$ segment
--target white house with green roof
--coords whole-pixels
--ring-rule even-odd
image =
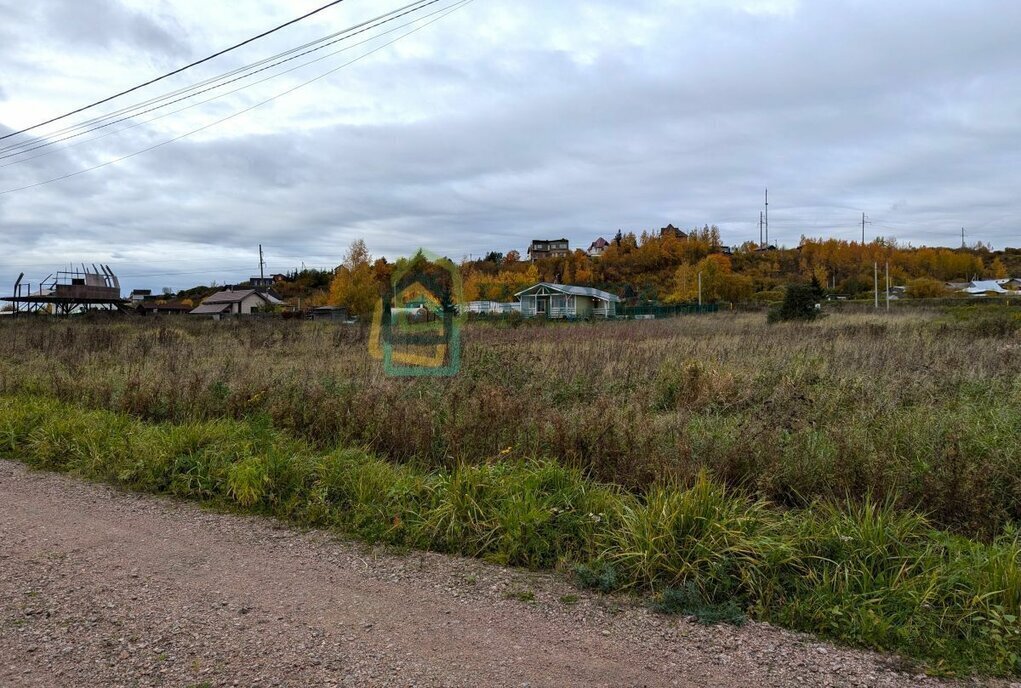
[[[571,318],[612,317],[616,315],[617,305],[622,300],[615,295],[595,288],[546,283],[542,282],[515,294],[521,305],[521,314],[526,317]]]

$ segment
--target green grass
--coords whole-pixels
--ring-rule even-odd
[[[360,449],[319,450],[256,419],[195,421],[182,424],[148,423],[123,414],[90,410],[29,394],[0,397],[0,454],[42,469],[63,471],[141,491],[172,495],[237,510],[271,515],[306,526],[335,528],[369,541],[480,557],[506,565],[574,571],[580,584],[606,591],[626,591],[647,597],[663,611],[691,614],[706,621],[738,621],[746,615],[862,647],[894,651],[921,661],[934,673],[1021,674],[1021,538],[1012,527],[983,543],[935,529],[926,518],[898,506],[895,499],[812,500],[797,508],[783,508],[750,492],[727,487],[704,471],[692,479],[657,483],[640,495],[597,482],[558,462],[505,458],[481,464],[434,468],[392,463]]]
[[[713,603],[706,600],[702,593],[695,584],[689,581],[679,588],[667,588],[650,604],[651,608],[661,614],[674,615],[681,614],[694,617],[698,622],[707,625],[724,623],[740,626],[746,621],[746,615],[737,602],[732,599],[722,602]]]
[[[536,599],[534,591],[530,590],[512,590],[504,593],[505,598],[519,601],[527,603],[532,603]]]

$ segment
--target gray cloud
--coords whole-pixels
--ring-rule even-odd
[[[143,49],[145,59],[182,56],[188,53],[187,43],[175,33],[181,27],[174,21],[166,17],[157,17],[126,7],[115,0],[91,0],[85,3],[78,0],[49,0],[39,5],[40,22],[48,40],[62,43],[66,47],[82,50],[108,49],[118,44]]]
[[[666,224],[719,223],[732,244],[756,237],[763,186],[771,189],[771,229],[788,246],[802,235],[854,238],[862,209],[873,217],[872,232],[918,243],[954,245],[961,226],[997,247],[1017,242],[1021,176],[1021,5],[1003,0],[975,7],[960,3],[798,2],[775,12],[717,4],[566,2],[555,5],[529,0],[510,18],[484,2],[421,33],[418,51],[387,51],[266,109],[139,157],[60,183],[0,197],[7,249],[0,261],[0,286],[20,264],[76,259],[78,252],[121,263],[124,271],[183,286],[208,278],[231,279],[254,271],[257,243],[268,246],[272,269],[335,264],[353,238],[364,237],[375,254],[402,255],[422,244],[452,256],[524,248],[532,237],[568,235],[579,246],[621,228],[640,231]],[[101,162],[181,133],[160,124],[56,153],[28,164],[0,169],[0,190]],[[185,6],[163,23],[110,6],[120,16],[104,36],[79,36],[49,50],[86,50],[128,41],[165,56],[203,42],[165,32]],[[272,85],[239,101],[205,106],[194,115],[197,126],[285,87]],[[16,12],[14,25],[24,32],[47,20]],[[0,108],[19,96],[9,88]]]

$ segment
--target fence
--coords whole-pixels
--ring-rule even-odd
[[[657,319],[687,315],[717,313],[720,309],[719,303],[701,305],[695,304],[681,304],[675,305],[653,304],[630,306],[618,306],[618,317],[630,319]]]

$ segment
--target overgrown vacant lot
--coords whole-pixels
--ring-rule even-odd
[[[367,353],[364,332],[354,328],[282,322],[219,323],[164,319],[160,322],[72,323],[11,323],[0,329],[0,392],[41,394],[88,407],[125,412],[147,420],[180,422],[216,418],[261,418],[320,447],[365,446],[392,460],[426,468],[484,463],[500,458],[551,458],[600,480],[639,490],[665,477],[688,482],[704,468],[717,480],[792,507],[817,499],[872,496],[924,512],[934,523],[967,535],[989,539],[1021,516],[1021,341],[1010,315],[980,312],[966,317],[938,315],[834,315],[815,325],[766,326],[761,315],[693,317],[665,321],[506,327],[468,326],[463,373],[452,379],[390,379]]]
[[[486,557],[507,564],[572,569],[582,585],[660,594],[660,607],[710,619],[752,616],[869,647],[900,651],[939,671],[1021,672],[1021,547],[1016,526],[1021,519],[1021,344],[1016,316],[986,309],[945,314],[835,315],[817,324],[766,326],[762,315],[727,315],[656,322],[503,326],[473,324],[467,328],[463,372],[453,379],[389,379],[367,353],[364,333],[356,329],[289,322],[13,322],[0,327],[0,346],[9,353],[0,363],[0,452],[45,468],[71,471],[141,489],[261,511],[309,525],[335,526],[368,539]]]

